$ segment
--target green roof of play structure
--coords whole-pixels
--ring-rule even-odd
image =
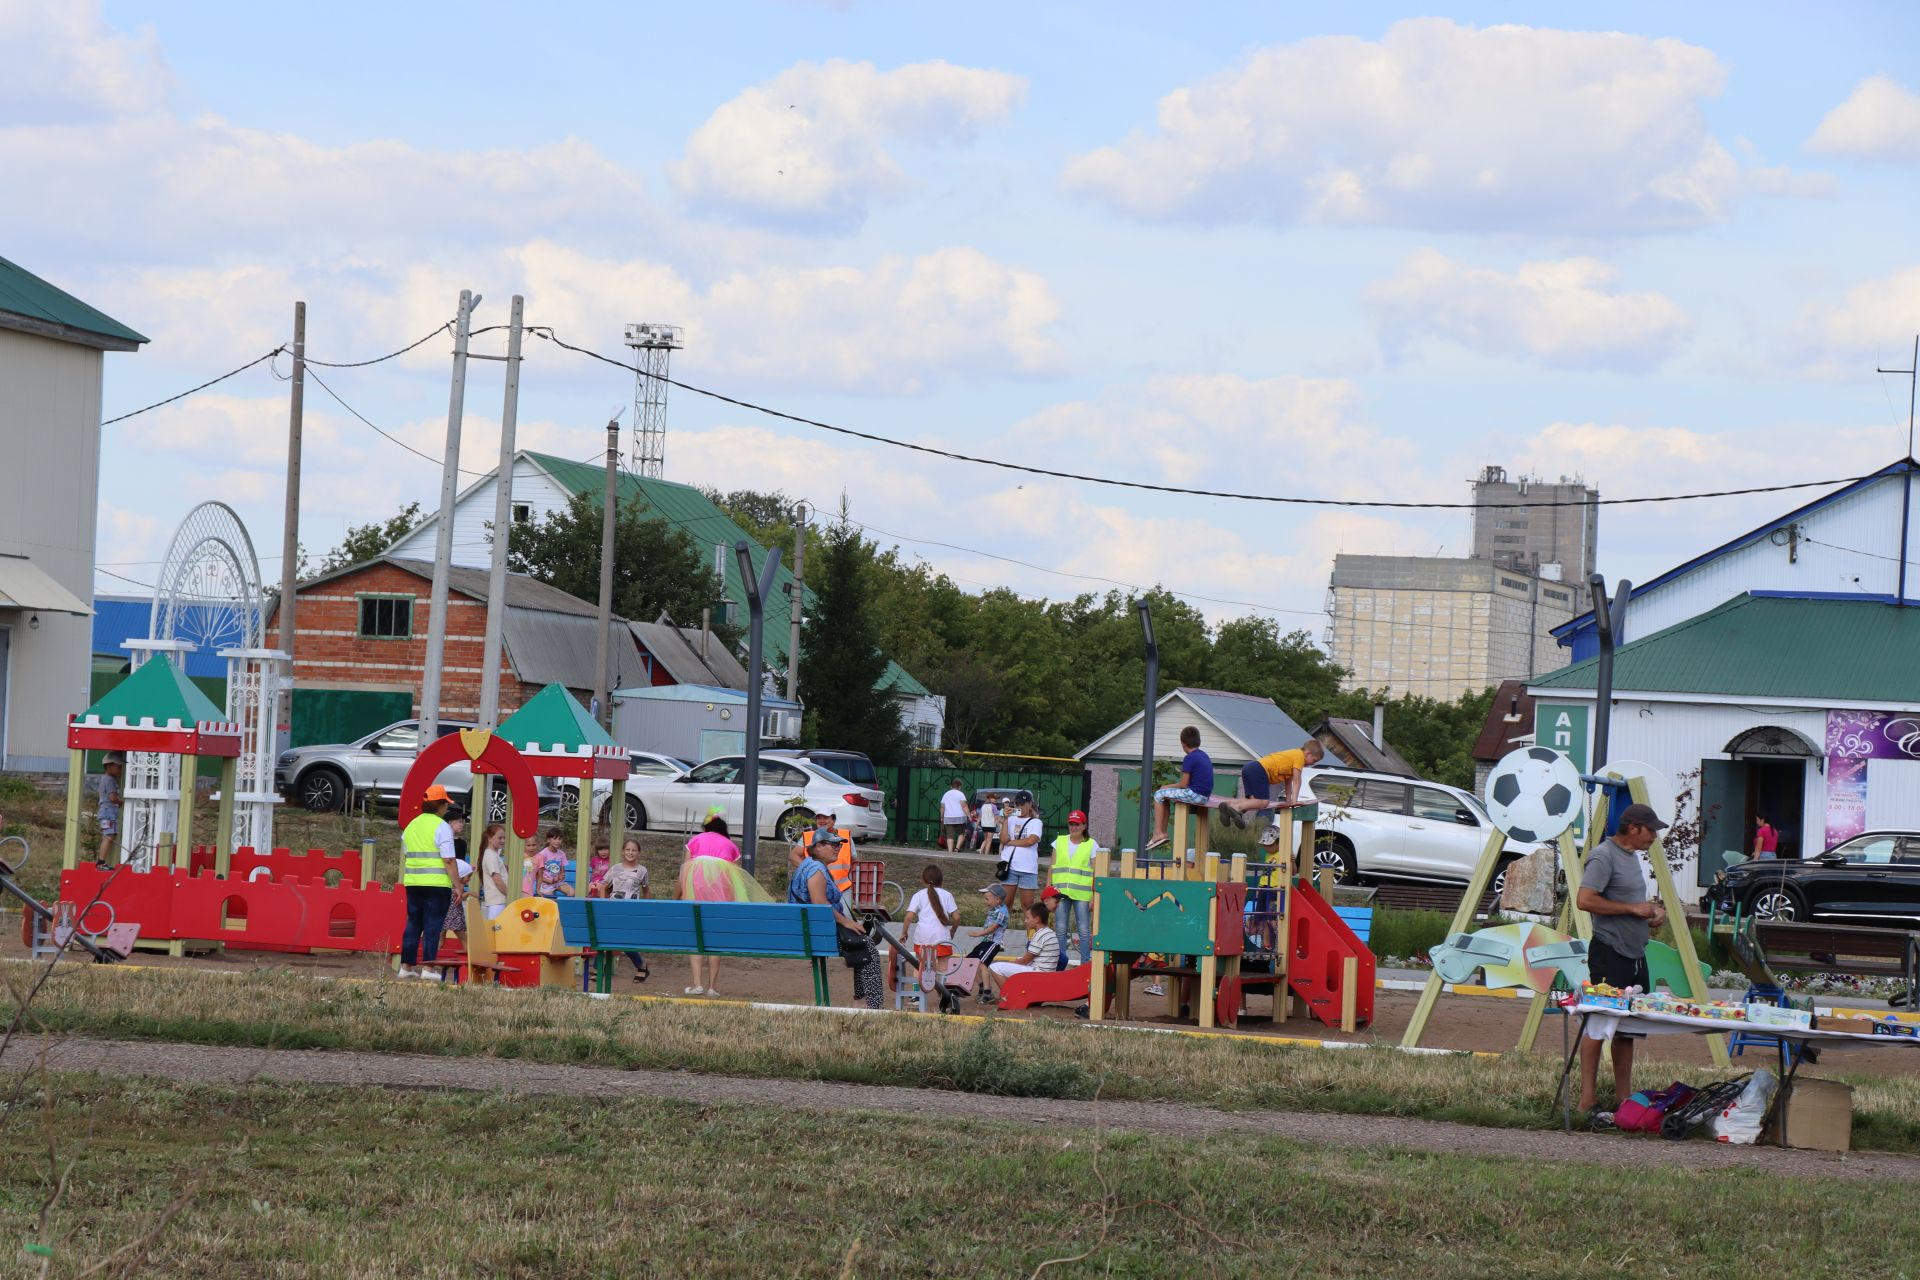
[[[517,747],[536,745],[544,748],[576,751],[596,747],[617,747],[617,743],[566,688],[556,683],[548,685],[503,722],[496,731]]]
[[[226,722],[226,713],[166,659],[155,656],[134,671],[82,714],[81,720],[95,719],[107,725],[122,717],[130,727],[150,719],[156,726],[174,722],[190,725],[202,722]]]

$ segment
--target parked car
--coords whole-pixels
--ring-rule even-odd
[[[815,812],[833,812],[836,827],[848,829],[857,841],[883,838],[888,825],[882,792],[864,787],[809,761],[762,756],[759,762],[758,811],[756,826],[760,835],[791,842],[812,825]],[[644,777],[630,780],[628,794],[629,818],[634,829],[679,832],[695,832],[717,806],[734,832],[743,830],[745,802],[744,755],[732,755],[709,760],[675,777]]]
[[[820,766],[864,788],[880,790],[878,773],[872,761],[865,753],[842,749],[796,749],[781,748],[762,751],[763,757],[776,757],[806,761]]]
[[[1816,918],[1872,925],[1920,926],[1920,831],[1884,830],[1863,833],[1806,860],[1750,860],[1728,867],[1705,896],[1724,910],[1738,909],[1759,919],[1808,922]]]
[[[1492,822],[1478,799],[1468,791],[1447,785],[1390,774],[1323,767],[1306,769],[1302,795],[1312,794],[1321,804],[1313,864],[1335,870],[1342,884],[1375,879],[1416,880],[1463,884],[1470,880],[1486,846]],[[1540,847],[1507,840],[1492,886],[1496,893],[1503,890],[1507,865]]]
[[[627,802],[628,826],[637,828],[636,818],[639,812],[632,796],[632,788],[641,778],[674,778],[686,773],[693,767],[689,762],[666,754],[644,751],[630,751],[631,771],[628,783],[629,794]],[[596,779],[592,785],[593,822],[604,825],[608,823],[613,784],[610,780]],[[577,813],[578,795],[578,782],[563,782],[560,806],[562,814]]]
[[[275,789],[287,800],[313,811],[338,811],[349,807],[355,797],[371,797],[376,804],[397,807],[403,782],[420,749],[418,718],[399,721],[351,743],[302,746],[280,754],[275,765]],[[460,761],[442,772],[438,780],[463,808],[471,809],[472,776],[468,764]],[[551,779],[537,778],[542,811],[557,805],[558,789]],[[504,793],[497,789],[488,821],[504,821],[506,804]],[[441,734],[477,727],[470,721],[441,720]]]

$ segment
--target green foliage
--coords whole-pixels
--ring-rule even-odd
[[[816,604],[802,632],[799,696],[806,709],[802,731],[806,744],[860,750],[883,762],[903,758],[909,745],[897,701],[874,690],[888,668],[867,585],[873,550],[852,524],[842,521],[828,527],[818,541],[818,572],[808,569]]]
[[[1376,908],[1368,944],[1375,955],[1418,959],[1427,955],[1431,948],[1444,942],[1449,933],[1452,918],[1451,913],[1434,910],[1411,910]]]
[[[714,582],[694,541],[682,529],[651,514],[645,503],[627,500],[617,506],[614,546],[613,612],[633,621],[651,622],[664,612],[681,625],[698,622],[701,610],[715,598]],[[600,494],[577,493],[565,508],[537,521],[513,525],[509,534],[508,565],[587,601],[598,600],[603,520]],[[737,644],[739,628],[715,626],[715,632],[727,645]]]
[[[30,779],[19,775],[0,775],[0,804],[13,805],[27,802],[38,798],[39,792]]]
[[[983,1025],[961,1044],[944,1052],[928,1072],[928,1080],[958,1091],[1003,1096],[1085,1099],[1093,1096],[1098,1083],[1090,1073],[1074,1063],[1025,1057],[1008,1048],[991,1023]]]
[[[315,572],[323,574],[378,558],[421,522],[421,504],[415,500],[387,520],[349,526],[341,542],[324,556]]]
[[[753,490],[737,490],[722,494],[719,490],[702,487],[700,491],[720,508],[753,539],[769,549],[780,548],[781,563],[792,570],[794,562],[794,530],[791,514],[797,500],[782,491],[764,492]]]

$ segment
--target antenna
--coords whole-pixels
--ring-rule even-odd
[[[681,327],[658,323],[635,323],[626,325],[624,343],[636,352],[636,371],[633,467],[638,475],[648,478],[663,478],[666,427],[667,379],[671,351],[683,347]]]
[[[1908,375],[1910,380],[1909,417],[1906,457],[1912,458],[1914,450],[1914,427],[1916,386],[1920,383],[1920,335],[1916,335],[1913,358],[1908,369],[1898,369],[1876,368],[1879,373],[1899,373]]]

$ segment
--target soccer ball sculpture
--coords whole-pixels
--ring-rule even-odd
[[[1568,757],[1545,746],[1535,746],[1507,755],[1489,775],[1485,799],[1494,825],[1515,840],[1527,843],[1552,841],[1570,826],[1580,813],[1578,771]]]

